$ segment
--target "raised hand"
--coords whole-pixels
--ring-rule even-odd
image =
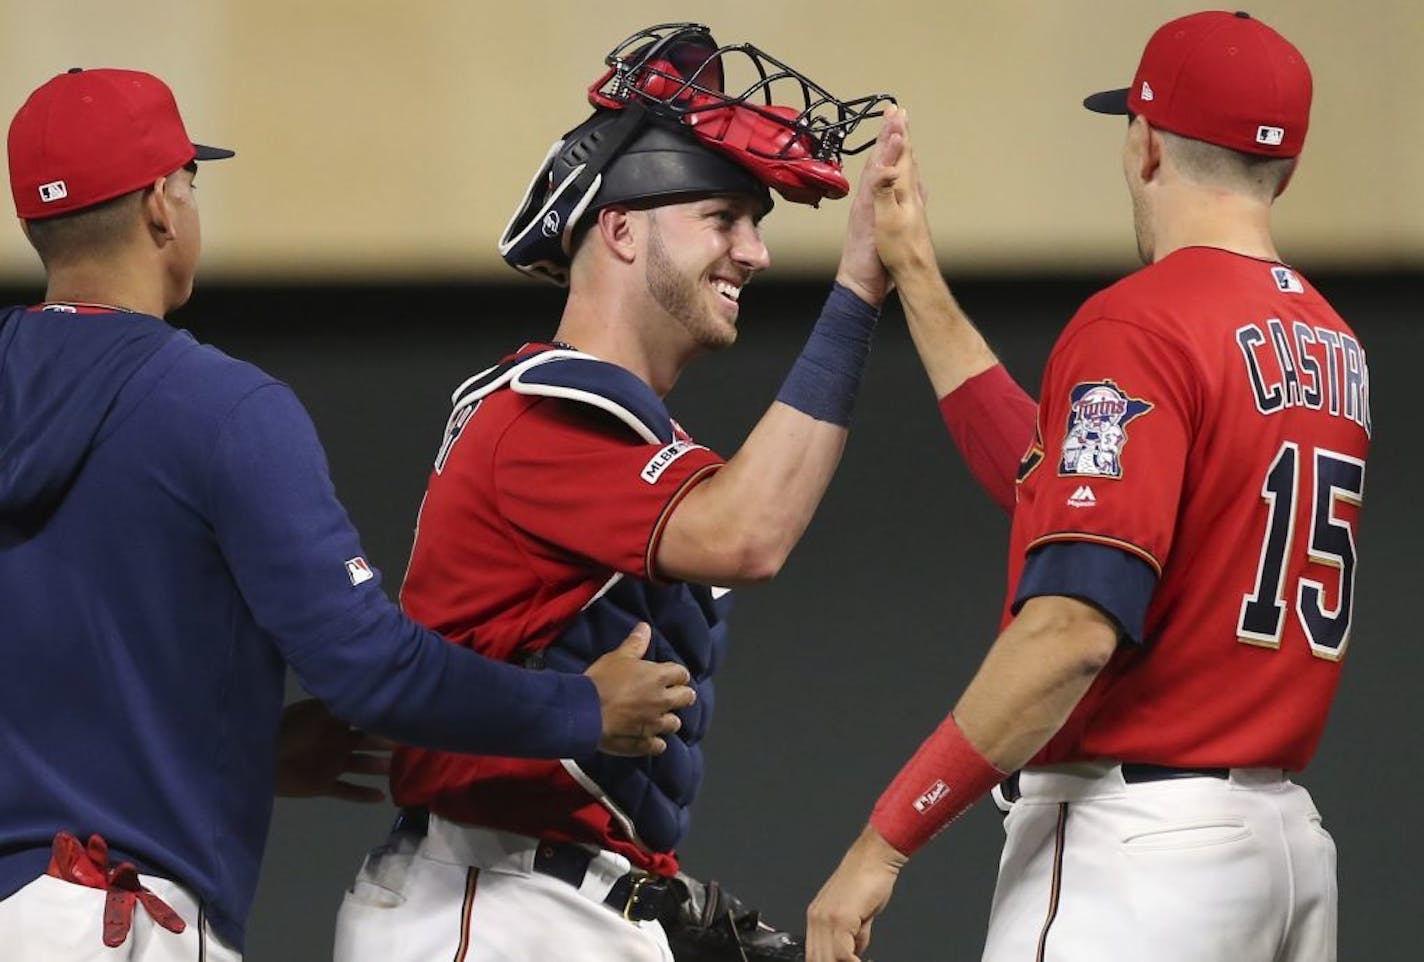
[[[597,688],[602,709],[603,729],[600,749],[608,754],[633,756],[661,754],[667,747],[662,735],[677,732],[682,722],[674,712],[695,702],[695,692],[687,683],[690,677],[686,667],[673,663],[656,663],[643,660],[651,640],[651,629],[640,622],[618,648],[595,661],[585,672]]]
[[[876,250],[881,260],[899,284],[903,272],[916,269],[938,269],[925,206],[926,193],[910,139],[907,110],[891,107],[886,113],[879,137],[867,167],[867,180],[874,181],[874,221]]]
[[[875,158],[881,151],[890,116],[898,109],[890,105],[870,158],[862,172],[853,197],[841,256],[836,277],[837,282],[848,288],[863,300],[875,306],[880,305],[890,291],[891,279],[876,250],[876,227],[874,223],[876,194],[882,187],[886,176],[882,165],[877,165]]]

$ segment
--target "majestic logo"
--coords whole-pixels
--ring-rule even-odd
[[[1069,498],[1066,503],[1071,507],[1082,508],[1092,507],[1096,505],[1097,500],[1091,488],[1087,485],[1080,485]]]
[[[42,202],[49,203],[63,199],[68,196],[66,183],[62,180],[59,180],[41,185],[38,189]]]
[[[1151,410],[1154,405],[1143,400],[1129,397],[1111,380],[1081,383],[1072,388],[1066,436],[1063,442],[1059,476],[1122,477],[1122,453],[1128,441],[1126,427],[1129,422]]]
[[[1279,291],[1284,293],[1303,294],[1305,289],[1299,278],[1287,267],[1271,267],[1271,273]]]
[[[374,573],[367,562],[363,557],[358,556],[344,562],[352,586],[356,586],[371,580],[375,577]]]
[[[927,790],[912,803],[916,811],[922,815],[949,795],[950,790],[942,780],[936,780]]]
[[[678,459],[691,451],[703,448],[703,446],[687,440],[678,440],[660,449],[647,463],[640,473],[642,480],[651,485],[657,482],[663,471]]]
[[[541,225],[541,230],[545,237],[553,238],[559,235],[561,222],[560,216],[556,210],[551,210],[546,213]]]
[[[1153,101],[1155,96],[1153,91],[1148,82],[1144,80],[1141,87],[1140,95],[1140,99],[1145,102],[1149,101]]]
[[[1268,146],[1280,146],[1283,142],[1285,135],[1284,129],[1276,126],[1260,125],[1257,130],[1255,139],[1257,143]]]

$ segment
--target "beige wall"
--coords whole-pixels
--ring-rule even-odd
[[[1077,107],[1086,92],[1128,83],[1144,40],[1156,25],[1199,4],[1132,0],[1039,0],[851,3],[840,0],[731,0],[694,6],[625,1],[484,3],[467,0],[0,0],[0,110],[7,118],[33,87],[69,65],[138,67],[158,73],[173,85],[195,139],[238,149],[237,160],[209,167],[201,177],[208,276],[509,277],[493,252],[495,240],[549,142],[587,113],[582,96],[611,44],[652,19],[702,18],[722,41],[751,40],[843,96],[888,89],[909,106],[932,197],[940,250],[945,263],[964,269],[1100,268],[1128,265],[1132,251],[1117,161],[1122,125]],[[1311,137],[1300,173],[1279,209],[1280,236],[1288,257],[1310,266],[1424,266],[1424,0],[1258,0],[1250,9],[1293,39],[1311,61],[1317,83]],[[825,269],[833,260],[845,204],[828,204],[818,211],[782,203],[766,227],[780,273]],[[0,231],[0,280],[36,277],[34,258],[15,230]]]

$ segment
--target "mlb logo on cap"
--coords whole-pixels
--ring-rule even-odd
[[[1299,50],[1277,32],[1243,12],[1210,11],[1179,18],[1160,27],[1149,40],[1130,87],[1094,94],[1083,101],[1088,109],[1103,113],[1142,115],[1153,127],[1241,152],[1290,158],[1300,154],[1307,133],[1313,81],[1307,64]]]
[[[42,201],[46,203],[51,203],[68,197],[67,185],[61,180],[43,184],[39,188],[39,193]]]
[[[1283,128],[1263,125],[1258,128],[1256,138],[1257,143],[1268,146],[1279,146],[1284,142],[1285,132]]]

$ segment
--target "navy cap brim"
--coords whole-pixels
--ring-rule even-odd
[[[208,146],[197,144],[193,144],[196,151],[195,161],[208,161],[226,159],[231,158],[235,156],[235,151],[227,149]]]
[[[1129,113],[1128,102],[1129,88],[1123,88],[1093,94],[1085,98],[1082,103],[1088,110],[1104,114],[1125,115]]]

